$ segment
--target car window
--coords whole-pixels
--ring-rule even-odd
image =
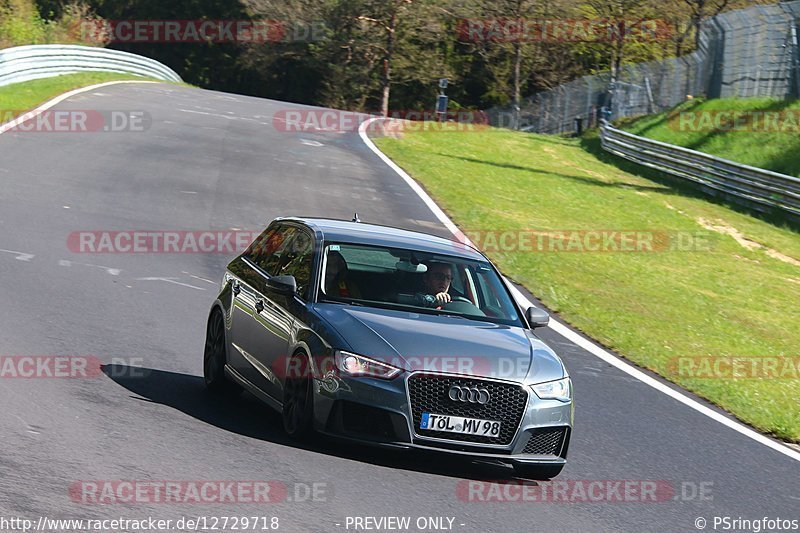
[[[288,259],[281,259],[289,253],[289,246],[293,237],[298,230],[295,226],[285,225],[276,225],[275,227],[269,228],[257,239],[253,243],[247,251],[246,256],[265,272],[271,276],[277,275],[282,263],[288,262]]]
[[[310,286],[314,245],[313,236],[308,232],[296,226],[287,224],[279,224],[265,230],[251,245],[244,255],[270,276],[278,276],[289,275],[294,276],[297,284],[298,294],[307,299]]]
[[[323,300],[352,302],[361,305],[457,315],[516,326],[521,323],[517,310],[497,273],[486,261],[405,249],[347,243],[331,243],[324,248],[325,265],[320,274]],[[436,302],[436,294],[446,293],[451,300],[446,303]],[[329,265],[331,257],[341,258],[332,263],[335,267]],[[342,258],[346,264],[340,265]]]
[[[502,315],[513,313],[513,306],[510,300],[506,297],[507,293],[501,281],[489,268],[477,268],[475,273],[481,307],[492,313]]]
[[[308,300],[308,291],[310,287],[314,246],[314,240],[310,233],[301,229],[297,229],[273,257],[279,258],[271,262],[270,267],[275,269],[273,273],[268,271],[269,275],[288,276],[294,276],[297,284],[297,294]]]

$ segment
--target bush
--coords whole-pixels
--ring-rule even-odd
[[[28,44],[42,44],[46,42],[46,23],[41,17],[32,0],[0,0],[0,48]]]
[[[93,13],[89,5],[80,0],[74,0],[64,5],[57,16],[50,14],[50,20],[44,19],[40,14],[33,0],[0,0],[0,49],[9,47],[34,44],[82,44],[104,46],[103,42],[83,35],[82,28],[97,28],[103,21]]]

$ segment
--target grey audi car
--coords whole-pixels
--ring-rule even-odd
[[[546,480],[559,474],[565,463],[573,422],[572,383],[560,358],[532,332],[549,321],[547,313],[534,307],[524,310],[518,306],[499,272],[480,251],[461,243],[421,233],[352,221],[295,217],[275,219],[247,250],[229,264],[209,316],[204,356],[204,378],[208,389],[219,394],[237,394],[245,389],[281,413],[285,430],[292,437],[303,438],[317,432],[389,447],[425,449],[511,463],[520,477]]]

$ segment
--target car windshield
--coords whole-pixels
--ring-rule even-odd
[[[324,250],[320,284],[322,301],[328,301],[435,314],[453,315],[495,323],[520,326],[521,320],[505,286],[493,267],[487,262],[414,250],[355,244],[337,243],[327,245]]]

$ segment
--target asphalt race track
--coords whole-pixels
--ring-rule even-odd
[[[696,518],[707,519],[706,530],[713,531],[713,517],[800,519],[800,463],[714,421],[607,364],[548,329],[539,334],[564,358],[576,388],[576,421],[567,467],[557,481],[569,481],[569,491],[588,487],[591,482],[658,482],[658,501],[625,501],[605,491],[596,501],[578,496],[547,501],[473,501],[467,481],[509,480],[511,467],[414,452],[395,452],[322,439],[300,447],[283,436],[279,416],[247,394],[233,401],[208,396],[201,379],[205,321],[222,273],[233,253],[88,254],[71,251],[67,240],[71,232],[101,230],[261,230],[273,217],[291,214],[350,218],[356,210],[363,220],[449,236],[444,227],[405,182],[364,145],[355,131],[337,133],[320,131],[284,132],[272,117],[297,105],[160,84],[128,84],[104,87],[67,99],[57,109],[145,111],[153,121],[146,131],[83,133],[8,132],[0,136],[0,356],[97,356],[105,365],[103,373],[87,379],[0,379],[0,517],[95,519],[164,519],[248,516],[278,517],[279,531],[354,531],[354,517],[410,517],[409,531],[435,531],[428,517],[446,517],[441,527],[460,532],[504,531],[697,531]],[[286,488],[286,497],[272,503],[87,502],[74,488],[116,481],[269,481]]]

